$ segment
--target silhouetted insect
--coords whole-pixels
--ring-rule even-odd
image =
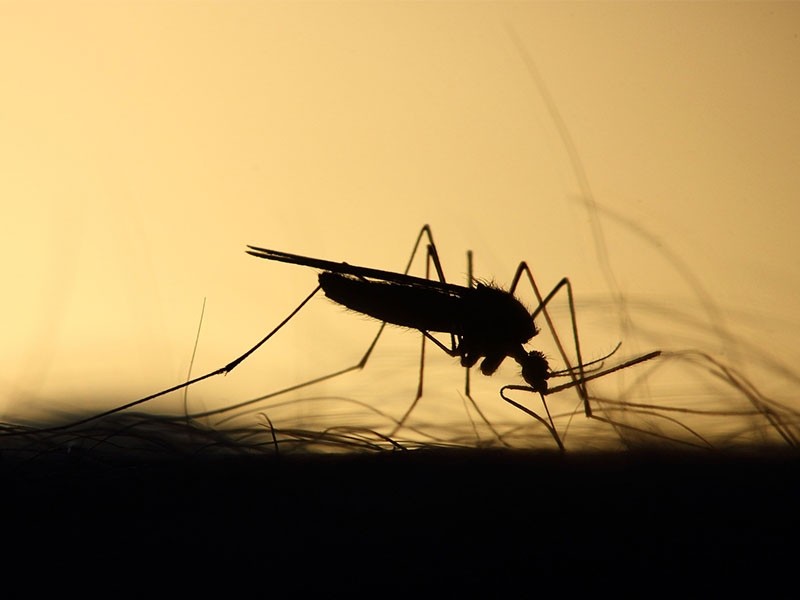
[[[562,445],[543,396],[570,387],[578,387],[587,417],[592,414],[584,384],[589,380],[655,357],[659,352],[653,352],[607,370],[586,375],[584,368],[608,357],[582,364],[571,284],[567,278],[563,278],[546,297],[542,297],[526,262],[519,264],[509,291],[473,280],[469,258],[468,286],[448,283],[445,279],[430,227],[426,224],[419,233],[407,267],[403,273],[392,272],[292,254],[249,245],[247,253],[260,258],[321,269],[318,286],[303,304],[321,289],[328,298],[348,308],[381,321],[383,325],[359,364],[316,380],[332,377],[365,365],[386,323],[418,330],[424,335],[417,396],[394,431],[401,427],[421,396],[425,338],[450,355],[458,358],[467,371],[479,362],[483,375],[493,375],[508,356],[517,362],[527,386],[503,386],[500,397],[544,423],[562,450]],[[546,309],[547,303],[563,288],[567,289],[578,365],[572,366],[559,340]],[[537,350],[526,350],[524,345],[540,332],[534,321],[540,313],[545,316],[566,366],[563,371],[552,371],[543,353]],[[503,394],[507,389],[520,389],[539,393],[548,416],[547,420]],[[427,240],[426,276],[433,264],[438,280],[412,276],[407,274],[424,236]],[[528,277],[539,304],[532,315],[513,294],[523,274]],[[548,379],[569,375],[573,381],[553,389],[548,389]],[[226,368],[230,371],[276,332],[277,328],[258,344]],[[450,334],[450,346],[433,337],[433,333]],[[471,399],[467,374],[466,395]],[[295,313],[278,326],[283,326]]]
[[[199,414],[194,417],[235,410],[258,401],[330,379],[365,366],[387,323],[420,331],[423,335],[419,377],[416,397],[387,439],[402,427],[422,395],[425,351],[425,341],[429,340],[449,355],[458,358],[466,370],[465,393],[478,413],[497,436],[501,439],[470,394],[469,369],[480,362],[480,370],[485,375],[493,375],[508,356],[520,365],[525,385],[504,385],[499,394],[506,401],[542,423],[563,451],[564,447],[552,419],[544,396],[572,387],[578,390],[587,417],[593,416],[585,386],[588,381],[651,359],[659,355],[659,351],[649,353],[604,370],[594,366],[590,372],[586,367],[600,363],[616,352],[619,345],[609,354],[588,363],[582,363],[571,283],[564,277],[547,296],[542,297],[527,263],[520,262],[509,291],[475,281],[472,276],[471,256],[469,252],[467,286],[448,283],[445,279],[430,227],[426,224],[419,232],[409,261],[402,274],[249,246],[247,252],[256,257],[320,269],[318,285],[292,312],[254,346],[222,368],[121,406],[66,424],[37,429],[10,425],[3,428],[2,436],[38,435],[63,431],[112,415],[215,376],[230,372],[276,334],[321,290],[333,301],[380,321],[381,326],[359,363],[253,400]],[[577,364],[571,364],[547,310],[547,305],[562,288],[567,290]],[[566,368],[559,371],[552,371],[543,353],[527,349],[523,346],[539,333],[534,320],[543,315]],[[539,394],[547,415],[547,419],[505,395],[508,389]],[[513,294],[523,275],[528,279],[539,303],[531,314]],[[415,277],[408,274],[423,238],[427,239],[426,277]],[[553,387],[547,381],[557,377],[570,377],[569,382]],[[450,335],[450,346],[434,337],[433,332]],[[431,264],[435,269],[437,280],[429,279]],[[603,417],[594,417],[615,425],[621,425]]]

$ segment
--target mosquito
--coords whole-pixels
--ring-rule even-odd
[[[430,226],[424,224],[418,235],[405,271],[399,273],[309,257],[248,245],[247,253],[259,258],[320,269],[317,286],[303,304],[321,290],[329,299],[347,308],[380,321],[382,326],[358,364],[320,379],[325,379],[365,366],[387,323],[422,332],[419,380],[416,396],[390,436],[401,428],[423,394],[423,376],[426,339],[451,357],[458,358],[466,371],[465,392],[480,416],[491,426],[470,394],[469,370],[480,362],[479,369],[484,376],[492,376],[507,357],[517,362],[526,386],[504,386],[499,393],[503,399],[544,424],[562,451],[564,447],[545,400],[546,395],[572,387],[577,387],[587,418],[593,416],[585,382],[656,357],[660,352],[652,352],[603,371],[596,369],[587,375],[586,367],[602,362],[617,350],[619,346],[606,356],[588,363],[582,362],[571,282],[565,277],[543,298],[526,261],[519,264],[509,290],[475,280],[472,275],[472,253],[468,253],[467,286],[450,283],[446,280]],[[547,311],[547,304],[563,289],[567,291],[577,364],[572,366]],[[552,371],[544,353],[524,348],[540,331],[534,322],[540,314],[545,318],[566,368],[559,371]],[[517,389],[534,392],[539,395],[547,415],[546,419],[505,395],[504,391]],[[528,278],[539,305],[531,314],[513,294],[524,275]],[[409,271],[424,239],[426,256],[425,278],[409,275]],[[227,367],[234,368],[273,334],[276,330]],[[571,378],[571,382],[550,389],[547,380],[567,376]],[[449,346],[435,337],[434,333],[450,335]],[[432,266],[437,279],[430,279]]]
[[[386,439],[390,440],[404,424],[422,396],[426,341],[430,341],[465,367],[465,394],[477,412],[501,442],[504,438],[493,428],[470,393],[470,369],[480,362],[480,371],[487,376],[494,374],[507,357],[517,362],[526,385],[505,385],[500,390],[501,398],[544,425],[563,453],[565,449],[544,397],[572,387],[577,388],[586,416],[618,426],[622,425],[593,414],[585,384],[589,381],[652,359],[660,355],[660,351],[651,352],[604,370],[602,364],[620,348],[619,344],[607,355],[586,363],[582,361],[572,287],[568,278],[563,278],[543,297],[526,262],[519,263],[509,290],[474,280],[472,273],[472,254],[468,252],[467,286],[457,285],[446,281],[430,226],[424,224],[417,237],[409,261],[402,273],[381,270],[297,255],[249,245],[246,253],[261,258],[319,269],[317,286],[276,326],[251,348],[221,368],[134,401],[70,423],[40,429],[18,426],[3,427],[0,435],[7,437],[60,432],[113,415],[213,377],[229,373],[267,342],[302,310],[320,290],[334,302],[380,321],[381,325],[361,359],[355,364],[253,400],[191,416],[197,417],[235,410],[264,399],[316,384],[365,367],[387,324],[418,330],[423,334],[416,396]],[[577,363],[572,366],[546,306],[563,288],[567,294]],[[524,346],[540,332],[534,322],[541,314],[544,318],[566,368],[552,371],[544,354],[537,350],[526,350]],[[539,394],[547,419],[504,394],[514,390]],[[538,302],[537,307],[531,314],[513,294],[524,276],[528,279]],[[424,239],[426,255],[425,277],[411,276],[409,271]],[[548,380],[569,376],[570,381],[550,388]],[[436,338],[433,333],[450,335],[449,346]],[[431,280],[431,266],[437,275]]]

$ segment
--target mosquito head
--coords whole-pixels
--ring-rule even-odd
[[[522,377],[531,388],[535,391],[543,394],[548,391],[547,380],[550,376],[550,369],[546,359],[542,353],[538,351],[525,352],[521,347],[519,352],[515,354],[514,358],[519,363],[522,368]]]

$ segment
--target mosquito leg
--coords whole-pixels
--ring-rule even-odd
[[[423,236],[427,237],[428,254],[430,258],[430,247],[434,248],[436,270],[440,275],[441,281],[445,281],[441,266],[436,253],[431,230],[429,225],[425,224],[418,234],[414,244],[408,261],[403,271],[403,274],[408,274],[422,242]],[[343,372],[358,369],[363,369],[366,365],[384,330],[386,323],[382,322],[375,336],[360,360],[354,367],[343,370]],[[421,389],[422,383],[420,376],[419,388]],[[426,277],[428,268],[426,266]],[[337,375],[342,373],[338,371]]]
[[[451,333],[450,338],[451,344],[449,348],[428,332],[422,330],[419,377],[416,395],[409,407],[400,419],[390,434],[392,436],[405,425],[407,419],[416,407],[423,394],[424,368],[425,357],[426,339],[431,341],[447,354],[454,357],[458,355],[456,337]],[[428,225],[425,225],[420,233],[415,246],[415,253],[421,240],[423,234],[427,234],[428,242],[425,278],[431,279],[431,265],[433,265],[438,280],[443,283],[447,283],[436,246],[433,240],[432,233]],[[482,411],[470,393],[469,374],[469,368],[466,369],[465,395],[480,417],[487,425],[495,437],[503,442],[502,438]],[[468,251],[468,283],[470,288],[473,282],[472,271],[472,253]],[[410,269],[412,261],[409,262],[406,268]]]
[[[561,139],[563,148],[568,156],[572,171],[581,191],[580,195],[588,211],[599,260],[602,269],[617,299],[621,302],[623,298],[612,271],[605,245],[604,235],[598,216],[598,207],[587,174],[567,125],[543,79],[533,59],[513,28],[509,26],[506,29],[540,96]],[[568,369],[573,381],[550,389],[546,394],[570,387],[577,387],[583,403],[585,415],[601,420],[607,420],[592,414],[585,382],[589,380],[644,361],[657,357],[660,352],[653,352],[631,360],[612,369],[584,377],[583,364],[580,355],[574,306],[572,302],[571,288],[567,288],[570,294],[570,308],[580,373],[579,379],[575,378],[573,369]],[[540,307],[547,320],[549,329],[553,330],[552,324],[540,295],[536,292],[540,303]],[[559,350],[567,365],[569,365],[557,337],[556,338]],[[522,263],[515,279],[515,283],[521,275]],[[529,271],[528,275],[535,290],[535,285]],[[611,422],[613,427],[624,426]]]
[[[471,250],[467,250],[467,287],[472,289],[474,285],[473,270],[473,255]],[[472,400],[470,385],[470,368],[465,368],[465,395]]]
[[[583,404],[586,416],[591,418],[592,412],[586,388],[577,322],[572,286],[568,278],[564,277],[559,282],[545,297],[542,296],[531,271],[527,263],[523,261],[519,265],[512,281],[510,291],[513,293],[524,274],[529,282],[537,299],[538,305],[532,316],[533,320],[541,313],[544,317],[564,363]],[[577,366],[573,367],[561,341],[551,317],[547,309],[547,305],[562,288],[566,288],[568,300]],[[579,376],[574,375],[577,369]]]
[[[394,435],[398,430],[404,426],[407,419],[411,413],[416,407],[423,394],[424,388],[424,370],[426,339],[431,341],[450,356],[458,356],[458,346],[455,335],[451,334],[449,348],[426,331],[422,331],[419,377],[416,395],[409,407],[400,419],[390,435]],[[425,278],[431,279],[431,265],[436,273],[436,278],[442,283],[447,283],[439,255],[429,226],[425,225],[418,236],[411,258],[406,267],[406,273],[410,268],[414,257],[424,234],[428,242],[427,249]],[[487,425],[495,436],[502,441],[500,434],[496,431],[473,398],[470,393],[469,386],[468,378],[464,393],[480,417]],[[472,282],[471,265],[471,253],[469,253],[469,277],[470,287]],[[467,369],[467,377],[469,377],[469,370]]]
[[[494,436],[505,445],[508,445],[486,416],[484,414],[471,394],[471,375],[469,367],[465,367],[465,386],[464,388],[465,396],[483,421],[487,425]],[[473,274],[473,254],[471,250],[467,250],[467,287],[472,288],[475,282]]]
[[[281,329],[315,296],[321,287],[317,286],[295,309],[263,338],[258,343],[243,354],[223,367],[216,370],[161,391],[117,407],[67,424],[35,430],[39,433],[47,433],[60,431],[86,424],[148,402],[152,400],[218,375],[223,375],[230,372],[277,333]],[[30,430],[22,430],[2,435],[18,435],[30,432]],[[194,415],[186,415],[186,418],[194,418]]]
[[[433,240],[432,233],[429,226],[425,225],[420,233],[417,242],[418,245],[423,232],[427,233],[428,240],[426,266],[426,278],[430,280],[430,265],[433,264],[439,282],[443,283],[447,283],[444,273],[439,255],[438,250]],[[455,355],[457,346],[455,336],[451,333],[450,335],[451,349],[448,353],[452,356]],[[410,261],[406,268],[410,270],[411,261]],[[431,336],[427,336],[432,339]]]
[[[546,297],[542,297],[534,278],[527,264],[523,261],[519,266],[512,283],[511,290],[515,289],[524,274],[530,283],[539,304],[533,315],[533,319],[541,313],[544,317],[566,367],[565,372],[573,381],[553,388],[545,394],[554,393],[571,387],[575,387],[583,404],[585,416],[594,419],[608,423],[615,429],[626,426],[606,418],[595,415],[592,410],[586,385],[588,381],[592,380],[657,357],[661,353],[658,351],[652,352],[611,368],[587,375],[584,368],[585,364],[582,360],[573,292],[571,284],[568,278],[563,278]],[[547,305],[562,288],[566,288],[567,292],[577,365],[573,367],[566,353],[547,309]],[[544,395],[540,395],[546,411],[547,407]]]
[[[307,298],[301,302],[295,310],[275,328],[254,346],[246,352],[224,367],[219,371],[226,374],[230,372],[257,350],[265,343],[303,308],[308,301],[320,290],[320,286],[317,286]]]
[[[456,346],[455,338],[451,333],[451,348],[449,349],[443,344],[426,331],[422,331],[420,353],[419,373],[417,389],[414,399],[388,436],[392,437],[404,426],[407,419],[416,407],[423,394],[424,386],[424,370],[426,343],[426,339],[429,339],[450,355],[454,355]],[[435,245],[430,227],[426,223],[421,230],[418,236],[410,259],[406,266],[405,273],[409,271],[424,234],[428,241],[426,251],[425,278],[431,279],[431,265],[433,265],[437,277],[440,282],[447,283],[438,253]]]

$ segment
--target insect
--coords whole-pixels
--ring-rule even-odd
[[[365,367],[387,323],[420,331],[423,337],[416,397],[386,439],[395,444],[392,437],[403,425],[422,396],[426,340],[430,341],[450,356],[458,358],[466,373],[465,394],[480,416],[499,439],[503,441],[472,397],[470,390],[470,369],[479,363],[483,375],[493,375],[507,357],[517,362],[526,385],[504,385],[499,392],[502,399],[543,424],[563,452],[564,445],[552,419],[544,396],[570,388],[577,389],[587,417],[593,417],[586,382],[659,356],[658,350],[603,370],[602,363],[617,351],[619,345],[607,355],[586,363],[582,362],[571,283],[565,277],[543,298],[526,262],[519,263],[509,290],[476,281],[472,275],[471,252],[468,256],[467,286],[446,282],[430,226],[421,227],[405,270],[401,273],[363,267],[250,246],[246,252],[256,257],[319,269],[318,285],[275,327],[254,346],[221,368],[126,404],[70,423],[40,429],[12,426],[3,428],[2,437],[56,434],[105,418],[215,376],[229,373],[267,342],[302,310],[321,289],[332,301],[382,322],[379,330],[358,363],[264,396],[219,409],[190,415],[194,418],[231,411]],[[577,364],[572,365],[547,310],[548,304],[562,288],[567,292]],[[540,332],[534,321],[543,316],[566,368],[553,371],[543,353],[537,350],[526,350],[525,345]],[[547,414],[545,418],[505,394],[509,389],[538,394]],[[531,314],[513,294],[524,275],[529,282],[539,303]],[[407,274],[424,239],[426,255],[425,278]],[[571,381],[551,387],[549,380],[567,376]],[[450,335],[449,346],[436,338],[434,333]],[[621,425],[604,417],[594,416],[615,426]],[[431,280],[431,266],[437,275]]]
[[[659,352],[653,352],[604,371],[585,372],[586,367],[608,358],[611,354],[589,363],[582,363],[571,284],[567,278],[563,278],[546,297],[542,297],[528,265],[521,261],[508,291],[473,279],[470,253],[467,286],[446,282],[430,226],[426,225],[419,232],[405,272],[399,273],[292,254],[249,245],[247,253],[255,257],[319,269],[318,285],[304,303],[321,290],[328,298],[341,305],[382,322],[381,328],[360,362],[353,367],[334,373],[331,377],[356,368],[363,368],[387,323],[420,331],[424,335],[417,395],[391,435],[400,428],[422,395],[425,339],[430,341],[450,356],[458,358],[467,372],[466,395],[484,418],[469,392],[469,369],[480,363],[480,372],[487,376],[494,374],[507,357],[517,362],[526,386],[505,386],[501,391],[501,398],[545,424],[562,451],[563,446],[544,398],[548,394],[571,387],[578,388],[587,417],[592,415],[585,384],[589,380],[658,356]],[[568,295],[577,363],[572,366],[561,344],[546,308],[553,297],[565,287]],[[544,316],[553,334],[566,368],[560,371],[552,371],[543,353],[537,350],[527,350],[524,346],[540,332],[534,321],[540,314]],[[547,420],[505,395],[507,389],[520,389],[537,393],[541,397],[547,416]],[[523,275],[528,277],[539,305],[531,314],[513,294]],[[426,239],[426,278],[413,276],[408,272],[423,240]],[[552,389],[548,386],[549,378],[570,376],[572,381]],[[231,370],[272,335],[275,330],[250,351],[229,365],[226,370]],[[436,338],[434,332],[451,336],[449,346]],[[429,279],[432,265],[438,279]]]

